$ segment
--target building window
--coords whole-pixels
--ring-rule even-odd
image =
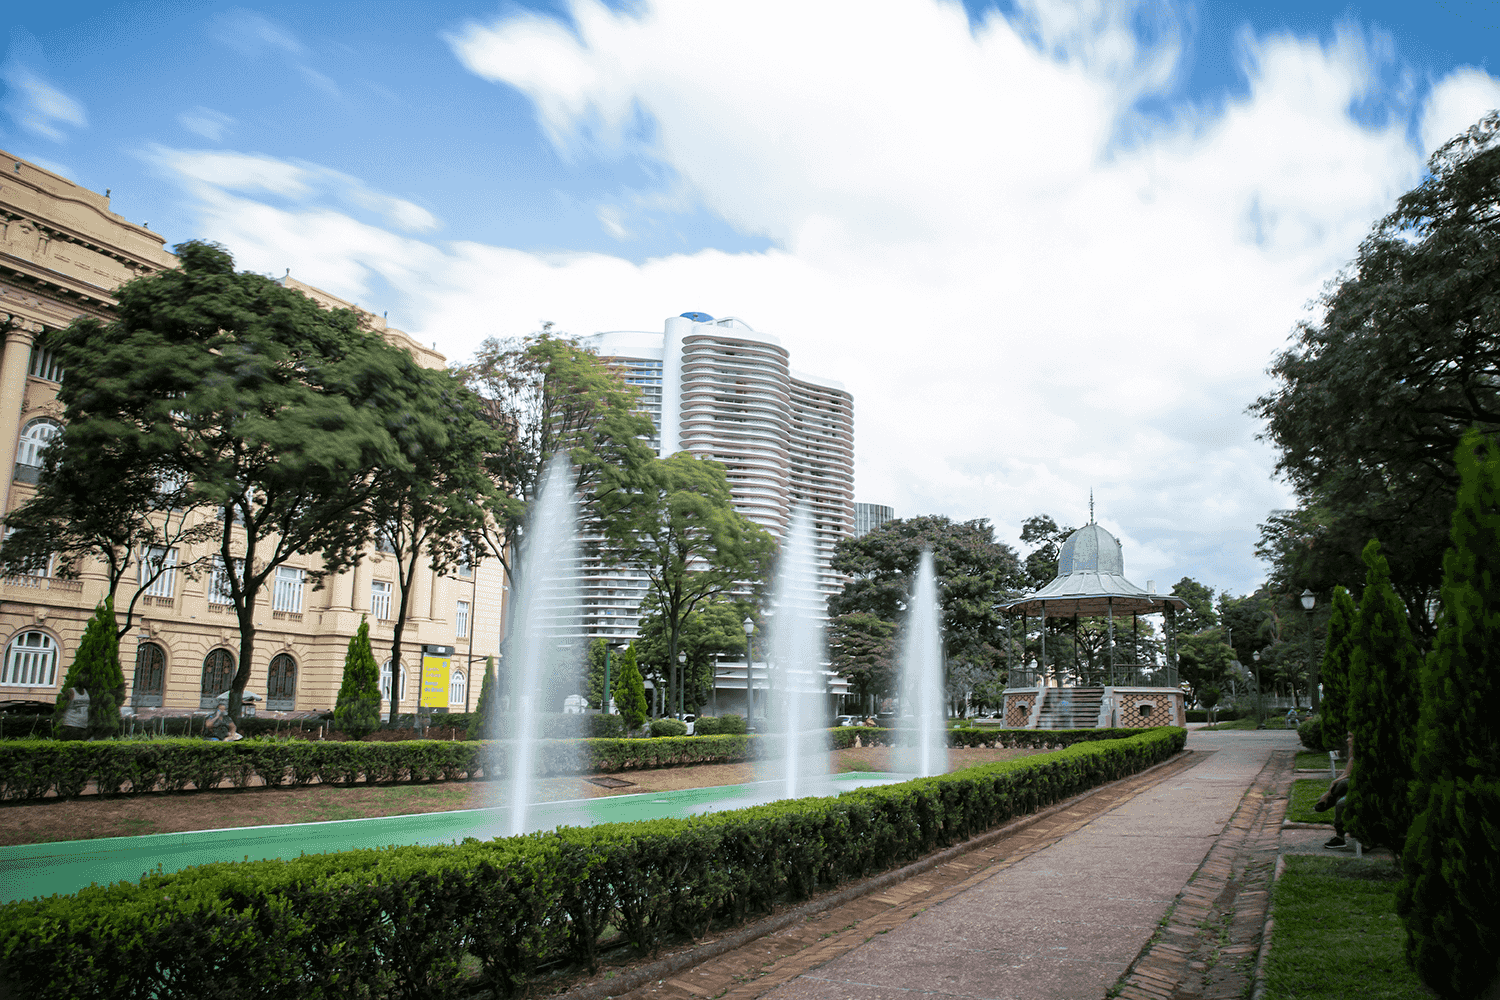
[[[391,693],[393,678],[392,661],[388,658],[382,665],[380,673],[380,688],[382,700],[386,702],[392,702]],[[405,697],[405,672],[399,669],[394,671],[397,689],[395,703],[399,704]]]
[[[391,616],[391,609],[392,583],[385,581],[371,581],[371,610],[374,617],[378,620],[389,620]]]
[[[40,469],[43,463],[43,452],[61,432],[61,425],[51,418],[41,417],[29,421],[23,429],[19,440],[16,460],[17,465]]]
[[[226,692],[230,689],[235,669],[235,656],[227,649],[216,649],[209,652],[204,661],[200,694],[200,708],[214,708],[219,694]]]
[[[291,711],[295,709],[296,662],[291,655],[283,653],[272,658],[269,669],[266,699],[267,710],[278,711]]]
[[[56,685],[57,650],[50,636],[42,631],[26,631],[15,637],[7,647],[3,667],[0,671],[0,684],[19,686],[39,686],[50,687]]]
[[[210,604],[227,606],[233,604],[231,578],[222,557],[215,557],[212,569],[210,573],[207,590],[207,599]],[[237,578],[243,573],[243,559],[234,559],[234,572]]]
[[[25,569],[18,567],[14,568],[4,567],[4,575],[15,577],[23,576],[44,578],[49,576],[54,554],[49,554],[43,563]],[[8,539],[15,533],[16,529],[12,528],[6,528],[3,538]]]
[[[385,525],[375,531],[375,546],[377,551],[381,553],[394,554],[395,550],[394,538],[395,534],[393,528],[389,525]]]
[[[54,354],[46,345],[45,334],[36,336],[31,346],[29,374],[35,377],[55,382],[62,382],[64,371]]]
[[[455,621],[455,634],[457,638],[464,638],[468,636],[470,605],[468,601],[458,600],[456,604]]]
[[[178,558],[178,551],[175,547],[169,549],[158,546],[149,546],[143,549],[138,566],[138,584],[143,587],[145,596],[170,600],[175,594],[175,569]]]
[[[466,675],[461,671],[456,669],[451,671],[450,682],[450,706],[466,706]]]
[[[299,568],[283,566],[278,567],[273,596],[273,611],[301,613],[303,602],[304,571]]]
[[[462,549],[457,564],[456,571],[458,577],[465,578],[471,578],[473,574],[473,566],[472,551],[470,546],[466,544]]]
[[[154,643],[146,642],[137,646],[137,656],[132,685],[131,704],[136,707],[161,707],[163,703],[165,671],[165,653],[162,647]]]

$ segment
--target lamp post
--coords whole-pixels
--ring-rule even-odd
[[[605,647],[603,697],[601,708],[602,714],[613,714],[610,710],[611,698],[611,671],[610,656],[613,643],[606,642]]]
[[[685,664],[687,657],[686,651],[679,651],[677,655],[678,665],[677,688],[677,703],[676,708],[677,716],[680,720],[685,711],[684,700],[684,690],[686,677],[685,672]]]
[[[753,650],[751,638],[755,626],[751,617],[747,616],[742,624],[746,640],[747,668],[747,729],[754,731],[753,690]]]
[[[718,716],[717,705],[717,668],[721,654],[717,652],[714,655],[713,681],[711,688],[711,697],[713,713],[716,718]]]
[[[1309,589],[1305,589],[1299,597],[1307,618],[1309,653],[1308,667],[1310,690],[1309,696],[1311,709],[1314,715],[1318,713],[1320,703],[1319,694],[1318,665],[1316,661],[1312,618],[1316,599],[1314,594]]]
[[[1261,650],[1256,649],[1253,653],[1253,659],[1256,665],[1256,672],[1255,676],[1256,688],[1256,715],[1257,729],[1261,728],[1264,724],[1260,675],[1259,674],[1259,667],[1262,656]]]

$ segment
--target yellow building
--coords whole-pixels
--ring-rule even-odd
[[[108,198],[0,150],[0,329],[4,335],[0,368],[0,516],[16,508],[33,495],[43,449],[61,427],[57,388],[65,376],[47,350],[46,335],[87,314],[108,321],[118,285],[176,264],[161,235],[110,212]],[[371,550],[356,568],[329,578],[316,592],[305,579],[317,557],[294,559],[269,581],[259,599],[255,653],[247,690],[264,698],[262,713],[303,715],[333,708],[348,642],[366,616],[387,699],[382,710],[415,711],[423,647],[451,647],[449,710],[462,711],[476,702],[484,657],[498,653],[502,616],[503,574],[494,559],[441,576],[420,568],[414,581],[398,669],[389,663],[398,589],[392,558]],[[238,629],[232,608],[216,599],[209,572],[195,577],[174,568],[150,585],[137,602],[137,618],[121,649],[131,703],[143,715],[206,709],[227,686],[237,661]],[[88,565],[76,580],[50,574],[0,578],[0,700],[52,701],[81,638],[83,627],[108,586],[102,566]],[[442,367],[445,358],[361,309],[371,327],[430,367]],[[329,307],[355,307],[287,276],[281,281]],[[137,573],[128,571],[115,598],[123,609],[139,586]],[[211,550],[207,544],[168,556],[168,561],[186,566]]]

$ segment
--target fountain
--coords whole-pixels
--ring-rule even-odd
[[[766,764],[766,777],[773,781],[781,798],[794,798],[816,794],[828,794],[828,704],[823,672],[827,657],[824,627],[825,601],[817,586],[817,570],[813,527],[807,510],[799,505],[793,511],[789,526],[783,537],[773,596],[773,616],[770,639],[772,692],[768,739],[772,741]]]
[[[930,548],[922,552],[907,612],[901,662],[899,728],[902,732],[896,762],[898,771],[922,777],[945,773],[947,769],[944,698],[944,674],[939,604],[933,554]]]
[[[559,678],[571,678],[583,649],[574,646],[580,633],[576,502],[568,460],[559,453],[548,462],[538,499],[533,504],[522,541],[522,556],[510,622],[509,654],[505,662],[511,681],[511,710],[500,717],[501,733],[494,734],[497,769],[507,773],[508,835],[527,833],[537,775],[541,717],[554,699],[553,711],[561,710],[561,691],[553,691]]]

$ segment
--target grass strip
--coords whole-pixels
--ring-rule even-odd
[[[1326,772],[1329,766],[1329,757],[1326,751],[1299,751],[1296,755],[1295,768],[1300,769],[1320,769]],[[1341,757],[1338,763],[1339,769],[1345,764]]]
[[[1344,1000],[1353,996],[1366,1000],[1423,1000],[1433,996],[1408,966],[1404,957],[1405,933],[1394,908],[1400,876],[1393,862],[1386,860],[1287,855],[1285,870],[1273,889],[1272,908],[1275,926],[1265,973],[1265,1000]]]
[[[1333,824],[1335,812],[1331,809],[1321,813],[1315,811],[1313,807],[1316,802],[1327,790],[1331,784],[1330,780],[1326,778],[1306,778],[1294,780],[1285,820],[1293,822]]]

